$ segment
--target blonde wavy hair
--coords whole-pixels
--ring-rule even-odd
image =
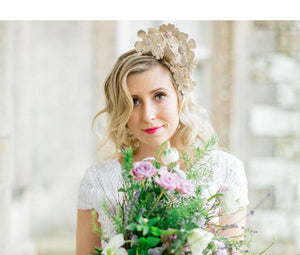
[[[188,151],[192,143],[200,140],[202,143],[208,141],[214,133],[214,131],[208,117],[207,111],[203,108],[193,103],[191,93],[182,94],[176,87],[168,62],[163,59],[158,60],[150,54],[138,54],[135,50],[131,50],[120,56],[106,80],[104,86],[106,102],[106,107],[102,110],[94,117],[92,125],[95,132],[99,134],[94,128],[96,119],[102,114],[107,113],[108,121],[107,137],[100,148],[110,141],[115,145],[115,156],[119,157],[122,150],[131,146],[137,153],[139,146],[139,141],[135,138],[130,130],[126,125],[131,115],[133,107],[133,101],[127,87],[127,77],[132,74],[141,73],[159,65],[168,70],[174,87],[178,95],[179,109],[179,124],[177,129],[171,140],[172,145],[179,150]]]

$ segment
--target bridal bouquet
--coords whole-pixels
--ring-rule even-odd
[[[95,230],[107,244],[101,249],[96,247],[93,255],[102,254],[112,255],[125,254],[134,255],[187,254],[199,255],[204,254],[214,254],[219,255],[249,253],[251,240],[246,238],[247,228],[241,236],[229,237],[222,237],[222,231],[231,228],[237,228],[237,224],[223,226],[218,220],[219,214],[233,214],[239,209],[239,196],[233,187],[223,187],[218,193],[207,196],[208,187],[213,178],[210,161],[210,152],[217,140],[213,136],[210,141],[201,147],[192,146],[192,156],[184,153],[180,156],[176,148],[170,148],[168,142],[162,144],[156,158],[149,158],[139,162],[132,162],[132,149],[130,148],[124,151],[124,162],[122,166],[123,187],[119,191],[122,195],[122,199],[117,206],[112,209],[107,203],[103,205],[104,210],[114,223],[116,233],[112,238],[108,239],[103,232],[94,225]],[[181,159],[186,170],[181,170],[178,162]],[[157,161],[161,153],[160,159],[164,166]],[[163,146],[168,148],[162,151]]]

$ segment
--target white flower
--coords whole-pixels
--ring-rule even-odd
[[[225,215],[231,214],[237,212],[240,206],[240,190],[237,186],[233,186],[233,185],[228,187],[228,190],[223,193],[223,196],[220,197],[220,203],[222,210]]]
[[[163,151],[161,156],[161,160],[165,165],[169,165],[170,163],[177,162],[179,158],[179,154],[177,150],[175,149],[177,148],[169,148]]]
[[[191,233],[189,235],[187,241],[188,239],[189,246],[193,255],[200,255],[204,254],[202,252],[206,249],[208,245],[212,240],[214,236],[213,234],[202,229],[198,228],[197,229],[193,229]]]
[[[125,242],[122,234],[118,234],[114,236],[113,236],[105,247],[102,252],[103,255],[126,255],[128,254],[126,250],[123,248],[121,247],[123,246]]]
[[[186,179],[186,175],[184,171],[179,168],[179,165],[177,165],[173,168],[174,172],[176,172],[182,179]]]

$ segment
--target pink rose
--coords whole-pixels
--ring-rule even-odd
[[[175,173],[169,172],[165,170],[159,170],[159,173],[160,177],[156,176],[154,179],[157,184],[158,182],[158,185],[166,189],[167,190],[175,190],[179,183],[179,179],[180,177]]]
[[[133,163],[132,175],[138,180],[139,180],[143,179],[148,178],[155,175],[156,173],[156,168],[149,162],[144,162],[138,161]]]
[[[195,190],[195,186],[188,180],[181,178],[179,178],[179,184],[176,189],[177,190],[182,194],[187,194],[192,195]]]

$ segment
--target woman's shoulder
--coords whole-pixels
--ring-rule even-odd
[[[107,177],[112,176],[119,173],[121,169],[121,166],[119,162],[116,158],[104,160],[101,161],[93,164],[87,168],[81,182],[89,182],[91,183],[103,178]]]
[[[117,159],[108,159],[94,164],[87,168],[83,177],[80,182],[79,190],[78,209],[87,209],[96,208],[96,204],[102,199],[104,194],[114,188],[119,182],[120,177],[121,173],[121,165]],[[107,186],[108,183],[112,185]]]
[[[238,167],[242,167],[243,165],[242,161],[236,156],[232,154],[231,153],[221,149],[216,149],[212,151],[211,154],[213,158],[215,163],[217,163],[218,166],[222,168],[227,168]]]
[[[110,159],[102,160],[102,161],[95,163],[89,166],[86,170],[88,172],[96,172],[103,173],[113,171],[120,168],[121,166],[117,158],[112,158]]]
[[[212,153],[216,166],[217,170],[218,168],[218,173],[222,179],[226,182],[233,182],[234,180],[241,179],[245,179],[245,175],[244,166],[241,160],[236,156],[226,151],[219,149],[218,150],[214,150]]]

